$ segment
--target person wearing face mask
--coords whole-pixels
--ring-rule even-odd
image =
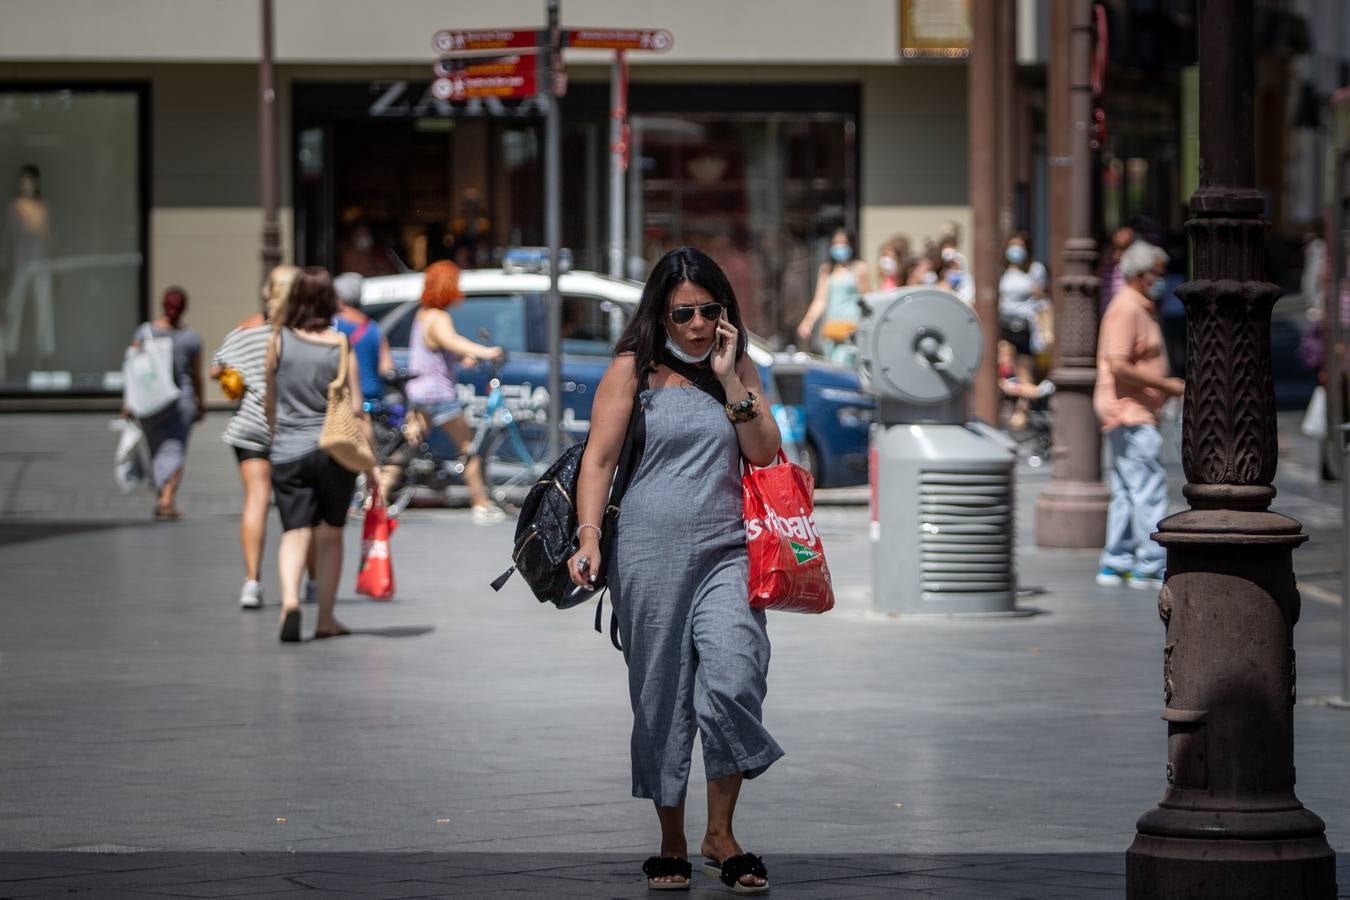
[[[1157,307],[1166,292],[1167,255],[1159,247],[1138,240],[1121,254],[1120,265],[1124,285],[1108,305],[1100,324],[1094,406],[1112,453],[1106,544],[1101,555],[1097,584],[1104,586],[1128,586],[1156,590],[1162,585],[1166,553],[1150,536],[1167,510],[1167,476],[1160,459],[1162,441],[1158,425],[1161,410],[1167,398],[1183,396],[1184,382],[1168,375],[1169,367]]]
[[[895,234],[881,248],[878,255],[878,265],[880,290],[887,291],[895,290],[907,284],[913,267],[910,249],[910,238],[904,234]]]
[[[189,435],[193,426],[203,418],[205,412],[201,358],[202,342],[200,335],[182,324],[188,300],[185,288],[169,287],[163,294],[163,315],[140,326],[133,335],[132,346],[138,348],[149,337],[171,337],[174,378],[180,389],[179,399],[163,410],[141,420],[140,424],[151,452],[154,483],[158,491],[158,499],[154,512],[155,519],[177,520],[182,516],[175,504],[182,478]]]
[[[939,267],[947,288],[968,305],[974,305],[976,292],[973,272],[965,255],[958,250],[961,233],[960,227],[955,221],[944,222],[939,231],[939,250],[941,262]]]
[[[1047,349],[1038,324],[1040,314],[1048,306],[1047,275],[1044,266],[1031,258],[1029,236],[1025,231],[1018,231],[1009,238],[1005,248],[1006,267],[999,280],[999,310],[1001,338],[1011,344],[1015,351],[1016,377],[1021,384],[1035,384],[1034,357]],[[1029,402],[1028,398],[1019,398],[1009,418],[1008,427],[1015,431],[1025,427]]]
[[[847,230],[841,228],[834,231],[829,248],[830,261],[820,266],[814,297],[797,328],[797,336],[804,342],[810,341],[817,322],[822,322],[820,340],[824,354],[831,361],[850,366],[856,357],[856,348],[851,340],[861,313],[859,302],[862,295],[871,290],[867,265],[855,256],[855,243]]]
[[[705,868],[739,893],[763,893],[769,886],[761,858],[745,851],[734,836],[732,821],[742,783],[765,772],[784,753],[761,721],[770,651],[764,612],[750,609],[747,594],[748,566],[742,504],[741,459],[759,467],[774,461],[781,445],[778,427],[762,403],[759,370],[745,352],[747,339],[735,293],[722,270],[704,253],[688,247],[671,251],[656,264],[596,394],[588,442],[581,461],[576,494],[579,550],[567,563],[576,584],[588,585],[599,573],[603,514],[631,416],[638,416],[645,435],[640,458],[624,498],[607,573],[624,652],[634,719],[631,743],[633,796],[652,800],[661,830],[660,852],[643,865],[650,889],[687,890],[692,872],[683,824],[693,738],[700,732],[707,787],[707,829],[700,846]]]
[[[340,253],[340,270],[344,272],[354,272],[364,277],[371,277],[394,274],[407,270],[397,265],[392,251],[377,245],[370,227],[363,223],[358,223],[353,228]]]

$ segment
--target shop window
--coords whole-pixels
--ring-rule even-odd
[[[813,293],[816,269],[833,228],[856,226],[853,174],[855,120],[848,113],[744,113],[639,115],[633,118],[634,163],[630,171],[630,247],[640,256],[629,275],[644,273],[666,250],[689,244],[707,252],[724,269],[740,303],[743,320],[749,329],[776,342],[789,340]]]
[[[0,89],[0,324],[0,390],[6,393],[102,393],[119,391],[122,355],[143,313],[143,204],[141,128],[142,96],[140,89],[56,89],[45,87]]]

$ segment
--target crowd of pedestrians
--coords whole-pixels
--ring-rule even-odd
[[[283,642],[299,641],[301,601],[317,602],[316,639],[349,633],[332,614],[342,557],[342,530],[350,510],[357,476],[363,474],[377,498],[402,471],[348,471],[318,447],[330,410],[330,388],[347,381],[353,414],[372,449],[375,442],[367,412],[385,399],[387,379],[394,375],[395,363],[381,325],[361,310],[362,275],[350,272],[334,278],[323,268],[282,265],[269,272],[261,292],[261,309],[237,324],[211,358],[210,376],[236,405],[221,437],[234,453],[244,496],[239,531],[244,578],[238,601],[245,610],[263,608],[262,568],[268,515],[275,504],[282,524],[279,558]],[[491,503],[456,388],[455,367],[500,358],[502,349],[476,343],[456,333],[448,308],[463,299],[457,266],[445,260],[428,267],[420,307],[413,322],[408,375],[402,376],[411,406],[409,440],[421,440],[427,427],[443,428],[468,457],[465,468],[475,524],[492,524],[505,518],[501,509]],[[163,315],[136,328],[129,353],[157,339],[172,343],[164,379],[172,379],[175,401],[151,414],[123,413],[137,423],[149,448],[157,497],[155,518],[179,519],[176,497],[182,481],[189,433],[205,412],[201,338],[185,324],[187,292],[175,286],[163,294]]]

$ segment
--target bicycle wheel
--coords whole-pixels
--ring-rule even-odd
[[[553,461],[542,454],[537,459],[531,452],[531,446],[517,435],[512,435],[512,426],[496,429],[487,436],[483,443],[482,460],[483,476],[491,497],[498,502],[512,502],[520,497],[541,477]],[[561,433],[561,450],[565,450],[577,442],[575,437],[565,431]]]

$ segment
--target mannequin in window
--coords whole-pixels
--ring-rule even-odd
[[[48,207],[41,194],[40,173],[36,166],[29,164],[19,169],[17,194],[8,205],[0,232],[0,273],[4,273],[5,307],[5,355],[12,357],[18,354],[24,311],[31,293],[35,320],[35,356],[44,362],[55,354],[55,330],[53,308],[52,275],[49,259],[51,232]]]

